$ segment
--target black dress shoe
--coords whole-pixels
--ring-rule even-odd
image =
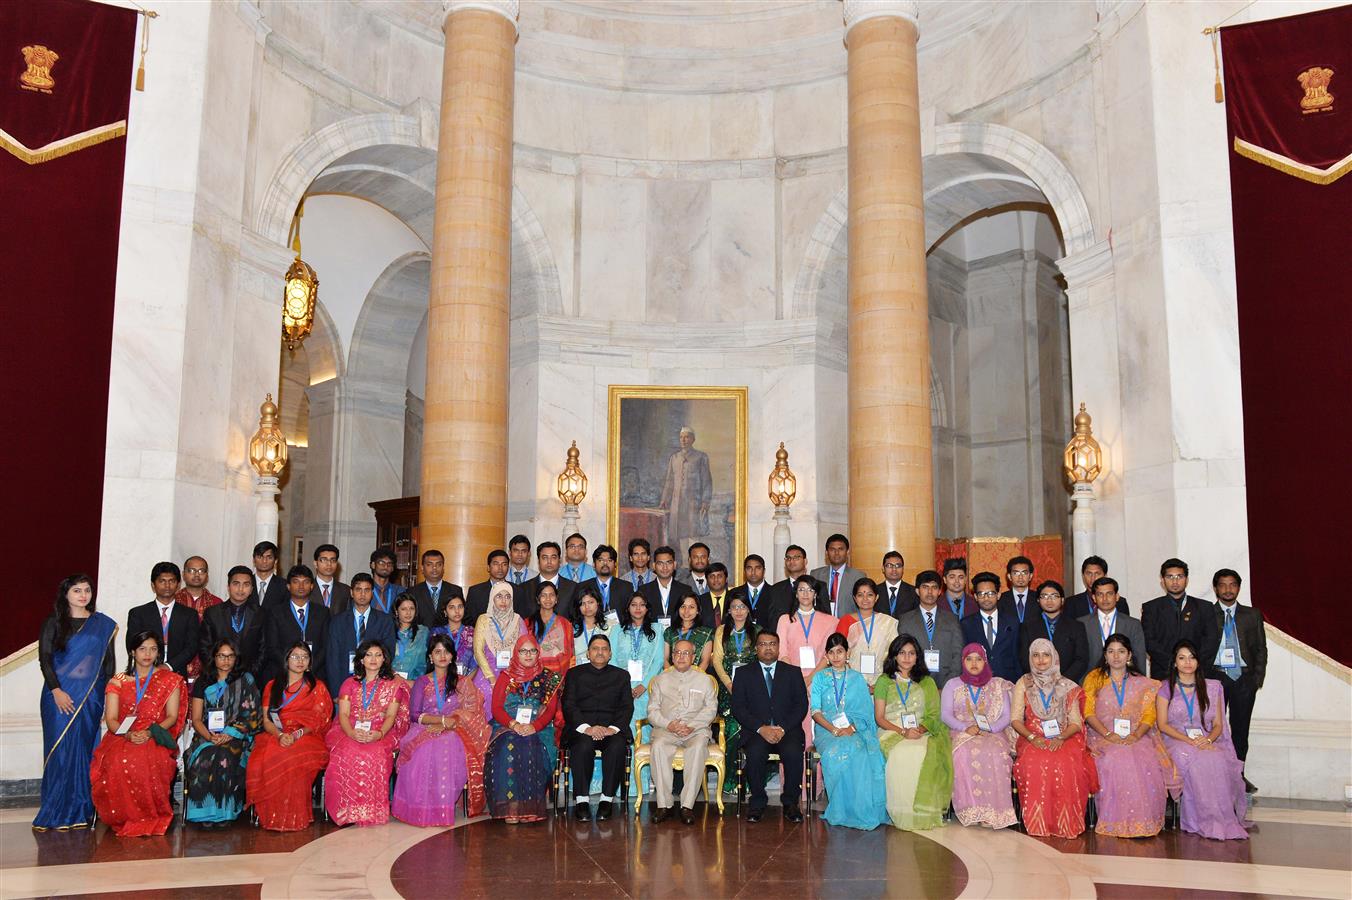
[[[672,814],[672,807],[667,807],[665,808],[658,808],[655,813],[652,820],[655,824],[659,824],[667,820]]]
[[[603,800],[598,805],[597,813],[596,817],[598,821],[603,821],[611,818],[613,810],[611,801]]]
[[[790,806],[784,808],[783,814],[785,819],[791,823],[796,824],[802,822],[803,817],[797,806]]]
[[[681,822],[685,825],[693,825],[695,820],[693,813],[693,809],[688,809],[682,806],[679,813]]]
[[[590,820],[591,816],[590,806],[589,802],[584,801],[576,804],[574,815],[578,821],[586,821]]]
[[[749,823],[755,823],[760,822],[764,814],[764,809],[749,812],[745,820]]]
[[[1247,777],[1243,777],[1246,793],[1255,794],[1258,792],[1258,788],[1249,781]]]

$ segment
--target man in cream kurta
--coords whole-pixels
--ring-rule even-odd
[[[681,819],[686,824],[693,824],[693,805],[705,778],[704,767],[708,754],[710,726],[717,712],[717,689],[712,677],[693,666],[695,647],[690,641],[677,641],[672,649],[673,668],[658,675],[651,681],[648,716],[652,729],[651,746],[652,772],[658,808],[653,821],[662,822],[671,815],[673,773],[672,762],[677,750],[683,750],[684,781],[681,793]]]

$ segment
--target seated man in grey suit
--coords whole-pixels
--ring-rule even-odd
[[[864,572],[849,564],[849,541],[845,535],[837,533],[830,536],[825,543],[825,554],[829,564],[813,570],[810,575],[825,587],[820,596],[830,604],[829,611],[834,617],[841,618],[848,614],[857,614],[858,610],[853,600],[853,591],[855,583],[866,576]]]
[[[1100,577],[1094,581],[1091,587],[1091,595],[1095,608],[1094,612],[1079,619],[1085,629],[1088,646],[1088,668],[1092,669],[1100,664],[1104,646],[1109,636],[1115,633],[1121,634],[1129,640],[1135,657],[1141,660],[1145,658],[1145,639],[1142,625],[1139,620],[1126,614],[1119,609],[1119,583],[1111,577]]]
[[[898,620],[898,634],[910,634],[916,638],[924,653],[924,661],[937,686],[941,688],[951,678],[958,677],[962,664],[961,655],[963,640],[961,625],[946,603],[939,602],[944,589],[938,571],[928,570],[918,574],[915,585],[919,607],[901,615]]]

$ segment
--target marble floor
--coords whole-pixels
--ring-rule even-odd
[[[1173,831],[1156,838],[1130,841],[1088,835],[1074,840],[1037,840],[1019,832],[964,828],[953,824],[920,835],[883,828],[867,833],[827,826],[819,817],[793,826],[776,814],[750,825],[730,812],[724,818],[700,805],[692,827],[673,820],[654,826],[648,814],[578,824],[570,817],[524,827],[477,819],[450,829],[421,829],[397,823],[366,829],[319,824],[296,834],[274,834],[243,825],[207,832],[177,824],[162,838],[119,839],[101,825],[92,831],[33,833],[30,808],[0,809],[0,897],[195,898],[477,898],[625,897],[924,898],[1238,898],[1285,897],[1352,898],[1352,813],[1326,805],[1255,806],[1249,841],[1216,842]]]

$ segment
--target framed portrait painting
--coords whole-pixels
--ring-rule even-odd
[[[710,547],[710,561],[721,561],[729,567],[730,584],[740,582],[741,560],[746,551],[747,388],[743,387],[673,387],[613,385],[609,388],[608,474],[609,478],[608,541],[619,551],[619,572],[628,571],[627,546],[632,538],[646,538],[653,549],[666,544],[676,550],[678,570],[684,569],[690,545],[699,541]]]

